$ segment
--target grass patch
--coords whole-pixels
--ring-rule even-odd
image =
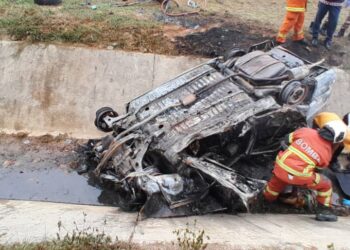
[[[92,3],[98,5],[97,10],[92,10],[90,7],[83,4],[84,0],[65,0],[61,6],[57,7],[39,6],[34,4],[32,0],[2,0],[0,3],[0,34],[9,36],[13,40],[27,40],[33,42],[54,42],[81,43],[90,45],[97,44],[103,44],[107,46],[112,43],[116,43],[119,49],[132,50],[137,50],[147,52],[155,52],[155,51],[167,53],[167,45],[169,45],[163,36],[162,29],[159,23],[149,18],[152,8],[159,5],[157,3],[151,4],[148,10],[139,15],[140,10],[144,10],[139,5],[120,8],[112,6],[110,1],[97,0]],[[162,45],[166,49],[159,49]]]

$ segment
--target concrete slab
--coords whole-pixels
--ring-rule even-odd
[[[307,215],[245,214],[235,215],[217,214],[194,217],[166,219],[149,219],[139,222],[136,228],[133,240],[135,242],[145,242],[150,243],[159,241],[160,236],[165,241],[169,241],[174,240],[174,236],[173,231],[180,228],[186,228],[186,223],[193,225],[195,219],[197,229],[204,229],[206,234],[210,237],[210,242],[224,244],[245,249],[247,248],[276,247],[281,248],[292,247],[292,249],[300,247],[327,249],[327,246],[333,243],[337,249],[350,249],[348,238],[350,231],[350,218],[340,218],[338,223],[323,223],[315,221],[312,215]]]
[[[63,227],[62,232],[72,232],[76,224],[78,228],[83,229],[89,226],[103,230],[110,235],[114,239],[116,235],[121,240],[128,241],[130,236],[134,229],[137,213],[126,213],[115,207],[92,206],[78,205],[74,205],[59,203],[20,201],[12,201],[0,200],[0,236],[0,243],[9,243],[26,241],[35,242],[56,238],[56,233],[58,233],[58,221],[62,222]]]
[[[349,241],[350,229],[350,218],[342,217],[335,223],[325,223],[314,221],[312,215],[241,214],[237,215],[218,214],[210,215],[163,219],[148,219],[136,222],[137,213],[125,213],[114,207],[87,206],[52,203],[20,201],[0,201],[0,235],[6,234],[0,238],[0,243],[8,243],[27,240],[36,241],[55,237],[55,233],[58,232],[57,222],[61,221],[65,228],[70,232],[74,227],[73,221],[77,223],[78,227],[89,226],[103,230],[113,238],[117,236],[119,240],[131,240],[135,243],[150,244],[158,242],[169,243],[177,240],[173,231],[178,229],[185,228],[187,222],[189,228],[195,231],[203,229],[210,238],[209,243],[225,244],[230,248],[238,247],[243,249],[250,248],[275,247],[297,249],[312,248],[327,249],[327,246],[333,243],[336,249],[350,249]],[[83,213],[87,214],[85,223]],[[196,220],[196,228],[192,227]]]

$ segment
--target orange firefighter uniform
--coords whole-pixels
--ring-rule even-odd
[[[305,187],[317,191],[317,201],[325,206],[330,206],[332,191],[332,182],[325,177],[315,172],[316,168],[327,168],[332,157],[333,149],[333,143],[322,138],[319,134],[317,130],[309,128],[302,128],[297,130],[289,135],[289,146],[285,151],[281,151],[276,158],[273,174],[264,191],[265,200],[272,201],[276,200],[280,192],[284,190],[287,185],[292,185]]]
[[[336,113],[328,112],[322,112],[318,114],[317,114],[314,119],[314,126],[319,128],[323,128],[327,123],[337,121],[342,121],[342,120]],[[346,124],[348,128],[347,129],[348,132],[347,133],[345,138],[343,142],[344,147],[346,151],[350,151],[350,125],[348,124]]]
[[[304,39],[304,34],[303,30],[304,24],[305,13],[307,5],[307,0],[288,0],[286,1],[287,3],[286,8],[287,12],[284,20],[279,30],[279,32],[277,36],[276,41],[280,43],[285,43],[288,32],[293,28],[294,28],[294,33],[293,40],[295,41],[299,41]]]

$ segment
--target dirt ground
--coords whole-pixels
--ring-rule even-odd
[[[10,168],[22,165],[26,165],[30,167],[32,164],[37,165],[41,162],[49,162],[58,167],[68,169],[74,169],[78,168],[79,156],[76,151],[77,147],[83,141],[70,138],[66,135],[62,135],[55,137],[50,135],[46,135],[38,137],[30,137],[24,133],[19,133],[14,135],[0,134],[0,161],[5,168]]]

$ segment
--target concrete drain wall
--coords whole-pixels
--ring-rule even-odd
[[[206,60],[205,59],[189,57],[172,57],[160,55],[71,47],[39,44],[33,45],[22,43],[1,41],[0,46],[0,131],[11,132],[27,131],[33,134],[58,133],[67,133],[75,137],[86,138],[100,135],[93,124],[96,109],[105,106],[111,106],[119,112],[124,112],[124,105],[133,98],[172,78],[182,72]],[[349,80],[349,75],[338,69],[338,80],[328,109],[343,113],[350,111],[350,103],[347,95],[350,91]]]
[[[0,46],[0,130],[8,132],[28,131],[34,134],[51,133],[68,133],[73,136],[82,138],[100,135],[93,124],[96,110],[103,106],[111,106],[119,112],[124,112],[124,105],[131,99],[140,95],[165,81],[202,62],[201,58],[173,57],[158,55],[93,49],[39,44],[35,45],[1,41]]]

